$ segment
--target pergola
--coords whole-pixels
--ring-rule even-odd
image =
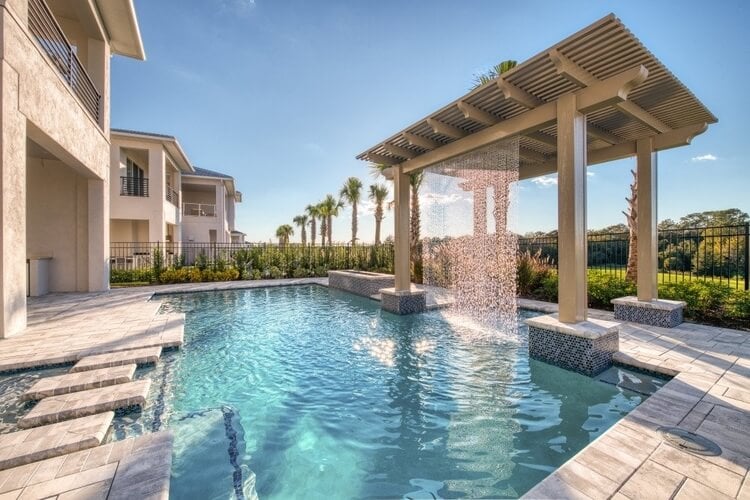
[[[586,166],[634,156],[637,160],[638,264],[638,302],[651,302],[657,300],[657,152],[687,144],[718,119],[650,53],[613,14],[598,21],[379,143],[359,155],[358,159],[391,166],[395,185],[395,291],[405,293],[411,289],[409,270],[409,174],[510,137],[519,137],[519,179],[526,179],[558,172],[559,320],[563,323],[583,322],[587,317]]]

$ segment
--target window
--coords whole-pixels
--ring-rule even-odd
[[[148,180],[145,176],[144,170],[140,167],[130,158],[126,158],[126,176],[121,178],[121,195],[147,197],[148,195]]]

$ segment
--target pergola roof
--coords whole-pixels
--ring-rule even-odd
[[[401,164],[407,172],[415,170],[484,145],[493,137],[520,135],[521,179],[555,171],[556,139],[556,121],[547,119],[541,108],[563,95],[614,79],[626,72],[644,66],[647,76],[632,79],[625,99],[597,107],[587,114],[589,164],[635,155],[635,140],[664,136],[654,149],[664,149],[687,143],[717,119],[672,73],[668,71],[614,15],[610,14],[505,73],[498,78],[479,87],[357,156],[358,159],[389,165]],[[521,116],[537,109],[537,117],[521,125]],[[509,134],[503,135],[503,123],[513,124]],[[440,150],[445,146],[459,141],[464,144]],[[475,136],[478,132],[495,127],[494,130]]]

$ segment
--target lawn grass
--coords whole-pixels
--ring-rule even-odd
[[[685,281],[701,281],[727,285],[731,288],[741,290],[745,290],[745,281],[742,277],[732,278],[709,276],[697,276],[692,273],[673,272],[671,273],[660,271],[657,278],[659,284],[668,283],[679,283]],[[589,267],[589,270],[625,278],[625,267],[614,268],[612,267],[605,268],[593,267]]]

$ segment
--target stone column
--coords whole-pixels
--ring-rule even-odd
[[[558,288],[559,318],[561,322],[570,323],[584,321],[587,316],[587,246],[586,223],[586,120],[584,115],[578,111],[576,104],[576,95],[568,94],[560,97],[557,102],[557,119],[558,149],[557,156],[558,178],[558,239],[559,283]]]
[[[8,337],[22,331],[27,325],[26,300],[27,270],[26,265],[26,119],[17,108],[19,99],[18,74],[3,60],[0,69],[0,179],[0,222],[2,229],[0,240],[0,295],[2,299],[0,310],[0,338]]]
[[[653,150],[652,139],[648,138],[637,141],[636,149],[637,169],[637,248],[638,252],[637,277],[637,297],[639,301],[649,301],[657,299],[658,258],[657,219],[657,153]]]
[[[149,148],[148,153],[149,202],[153,214],[149,221],[149,242],[164,242],[166,239],[166,229],[164,213],[165,196],[166,192],[164,173],[165,171],[165,156],[163,148],[160,146]]]

